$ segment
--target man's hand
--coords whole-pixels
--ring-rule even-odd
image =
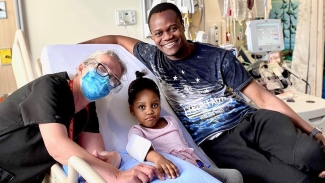
[[[119,168],[121,161],[121,157],[119,153],[115,151],[110,152],[106,151],[103,151],[99,152],[96,150],[94,150],[92,154],[99,159],[101,159],[101,160],[106,162],[112,165],[117,168]]]
[[[137,165],[131,169],[126,171],[120,171],[120,173],[117,178],[119,180],[116,182],[123,182],[142,183],[146,183],[150,182],[156,177],[160,179],[161,180],[165,180],[164,177],[165,176],[154,167],[149,165],[143,164],[139,164]]]
[[[314,138],[317,140],[321,140],[323,144],[324,147],[325,143],[325,139],[322,133],[317,133]]]
[[[169,160],[165,158],[161,155],[159,157],[155,158],[154,164],[155,162],[156,167],[161,173],[165,173],[169,178],[173,179],[178,177],[179,175],[177,166],[175,165]]]
[[[318,140],[322,141],[323,145],[324,152],[325,150],[325,139],[322,133],[317,133],[314,138],[317,140]],[[320,178],[325,178],[325,170],[318,175]]]

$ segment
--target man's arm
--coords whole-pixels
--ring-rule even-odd
[[[118,44],[122,46],[128,51],[132,54],[133,54],[133,49],[136,43],[137,43],[141,40],[139,40],[129,37],[118,35],[106,35],[104,36],[99,37],[83,42],[79,43],[82,44]]]
[[[313,128],[310,124],[305,121],[295,112],[286,104],[280,99],[270,92],[260,86],[256,81],[253,81],[245,87],[242,91],[242,93],[246,96],[260,108],[265,109],[267,109],[280,112],[286,115],[291,118],[291,119],[295,125],[308,134],[310,134]],[[325,138],[321,135],[323,134],[318,133],[315,138],[319,139],[325,142]]]
[[[163,180],[163,176],[158,170],[151,166],[143,165],[139,165],[127,171],[122,172],[110,164],[103,161],[97,158],[75,143],[68,138],[67,130],[64,125],[56,123],[49,123],[45,124],[38,124],[47,150],[52,157],[57,161],[62,164],[67,165],[69,158],[74,155],[79,157],[86,161],[89,165],[95,169],[107,182],[123,182],[128,180],[132,180],[135,182],[140,182],[139,180],[146,182],[150,181],[156,176],[162,180]],[[95,145],[91,148],[96,147]]]

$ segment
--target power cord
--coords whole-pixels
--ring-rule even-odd
[[[305,80],[304,79],[299,77],[291,72],[289,73],[292,74],[292,75],[306,83],[308,88],[309,88],[308,94],[310,95],[311,93],[311,87],[309,83]]]
[[[120,22],[123,23],[127,33],[128,38],[129,36],[128,30],[126,26],[126,22],[125,21],[121,19]]]
[[[301,80],[306,83],[308,88],[309,88],[309,91],[307,92],[310,96],[311,92],[311,86],[310,85],[307,81],[293,73],[291,70],[292,69],[287,68],[289,67],[283,66],[282,66],[284,69],[285,70],[288,72],[288,76],[291,74],[297,78]]]

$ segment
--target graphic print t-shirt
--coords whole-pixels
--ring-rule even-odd
[[[245,115],[256,110],[245,103],[242,98],[239,91],[252,81],[253,79],[231,52],[208,44],[195,43],[195,50],[186,59],[172,61],[154,45],[152,45],[142,42],[140,42],[135,45],[133,52],[136,58],[143,62],[157,77],[161,89],[172,108],[189,132],[196,143],[199,144],[215,134],[235,127]]]

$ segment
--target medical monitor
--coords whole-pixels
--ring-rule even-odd
[[[247,21],[246,24],[247,48],[250,53],[263,55],[266,54],[277,52],[284,50],[284,43],[281,22],[281,20],[277,19],[270,19],[264,20],[255,20]]]

